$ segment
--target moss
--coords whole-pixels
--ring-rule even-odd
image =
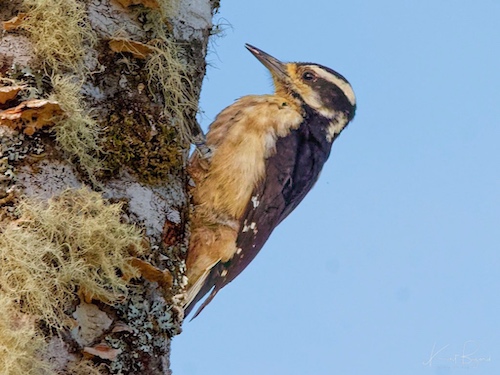
[[[123,274],[130,276],[137,276],[137,271],[129,264],[131,248],[137,251],[142,248],[142,236],[139,230],[133,226],[121,222],[121,204],[107,204],[99,194],[85,189],[67,190],[45,204],[27,199],[22,200],[19,205],[19,219],[4,229],[0,239],[0,257],[2,264],[0,271],[0,290],[2,294],[18,302],[23,312],[43,320],[50,326],[61,327],[65,325],[65,313],[75,298],[75,291],[79,290],[88,297],[111,303],[117,302],[123,299],[127,292],[127,284],[125,279],[118,276],[118,270]]]
[[[10,296],[0,295],[0,336],[0,375],[23,375],[28,374],[45,375],[56,374],[52,370],[49,364],[40,359],[39,354],[45,344],[43,337],[37,334],[35,327],[34,320],[18,312],[16,303]]]
[[[151,103],[142,103],[143,108],[131,113],[127,110],[114,109],[109,122],[96,120],[84,106],[84,98],[81,93],[82,85],[88,77],[90,65],[97,63],[94,57],[97,39],[87,19],[85,2],[74,0],[23,0],[28,15],[21,26],[28,34],[45,70],[51,74],[50,85],[52,92],[49,98],[58,102],[66,114],[55,127],[57,144],[76,161],[95,185],[103,174],[99,172],[105,168],[113,174],[125,165],[136,171],[142,182],[153,183],[164,181],[170,173],[183,167],[182,149],[187,149],[196,119],[198,93],[190,78],[197,74],[190,71],[185,50],[173,39],[168,19],[178,12],[179,0],[161,1],[159,10],[141,8],[142,18],[145,22],[144,29],[148,31],[152,52],[148,57],[143,68]],[[149,119],[144,110],[158,113],[154,106],[159,104],[162,108],[160,117]],[[99,129],[106,129],[105,133],[100,134]],[[101,144],[101,139],[107,140],[105,144]],[[144,132],[157,133],[152,136]]]
[[[112,113],[102,122],[105,127],[102,149],[105,166],[110,175],[114,175],[124,166],[133,172],[142,183],[153,184],[163,183],[183,169],[191,131],[197,108],[195,89],[191,81],[189,64],[183,60],[182,49],[171,37],[166,19],[175,7],[175,2],[162,2],[162,10],[142,9],[140,17],[145,23],[144,27],[148,32],[150,40],[148,44],[149,53],[145,59],[134,59],[139,74],[122,75],[114,77],[113,85],[118,85],[123,88],[117,95],[117,101]],[[122,94],[127,89],[127,95]],[[98,80],[98,75],[93,78]]]
[[[165,182],[170,174],[174,174],[183,167],[184,163],[182,153],[178,145],[178,137],[177,130],[160,121],[151,124],[140,111],[128,111],[124,109],[119,113],[115,113],[110,116],[104,144],[106,168],[110,169],[113,174],[122,167],[126,166],[135,173],[142,182],[150,184]]]

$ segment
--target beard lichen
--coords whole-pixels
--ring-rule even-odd
[[[187,55],[182,45],[174,40],[171,31],[167,18],[169,15],[167,11],[159,12],[150,11],[147,17],[149,27],[154,37],[149,44],[153,51],[148,57],[145,68],[148,76],[148,87],[151,93],[160,93],[164,102],[164,115],[170,119],[171,125],[178,129],[181,142],[186,143],[192,141],[192,126],[198,107],[198,93],[192,79],[195,73],[189,63]],[[187,43],[184,47],[188,48]]]
[[[100,160],[96,157],[99,140],[97,123],[83,106],[84,101],[81,92],[83,84],[90,71],[89,65],[94,65],[98,62],[93,55],[97,38],[87,18],[86,2],[74,0],[23,0],[23,4],[26,9],[26,15],[19,27],[26,32],[31,40],[36,54],[40,60],[41,71],[49,76],[52,91],[48,99],[57,101],[64,112],[55,126],[57,143],[64,151],[77,158],[82,170],[95,182],[95,174],[102,166]]]
[[[138,101],[138,113],[120,112],[121,105],[102,109],[94,114],[83,105],[87,99],[82,93],[83,84],[95,80],[97,67],[102,67],[96,57],[99,49],[101,61],[106,56],[88,18],[87,2],[79,0],[22,0],[27,13],[19,28],[25,31],[31,40],[40,62],[40,72],[49,77],[50,99],[57,101],[64,112],[54,128],[57,145],[77,162],[83,172],[96,184],[98,179],[109,175],[105,170],[112,174],[125,165],[129,167],[128,161],[137,161],[132,167],[143,182],[161,183],[173,171],[183,168],[183,160],[191,138],[193,125],[196,121],[198,91],[192,80],[196,73],[191,71],[187,51],[174,38],[169,20],[179,10],[179,1],[160,1],[158,9],[139,8],[138,18],[143,20],[151,53],[144,62],[138,76],[143,77],[144,86],[148,87],[150,103]],[[143,133],[152,127],[153,136],[150,142],[135,134]],[[130,141],[126,140],[120,133],[123,129]],[[104,114],[107,110],[112,108],[111,114]],[[109,69],[114,63],[110,60]]]
[[[99,151],[101,146],[99,141],[100,129],[96,121],[90,114],[90,112],[82,108],[83,97],[80,93],[81,87],[81,83],[76,76],[62,75],[52,75],[51,80],[53,88],[52,94],[49,96],[49,100],[53,100],[59,103],[65,114],[64,118],[60,119],[56,124],[54,128],[56,131],[56,140],[62,149],[78,159],[79,164],[89,177],[95,183],[95,177],[97,172],[103,168],[102,161],[96,156]]]
[[[192,75],[187,59],[183,58],[182,47],[175,41],[170,33],[165,10],[143,9],[139,18],[146,20],[144,27],[149,32],[148,53],[141,58],[131,57],[141,73],[137,75],[128,74],[120,79],[128,95],[119,92],[121,96],[115,110],[105,121],[103,152],[105,167],[113,175],[124,166],[133,171],[140,181],[149,184],[165,183],[173,175],[177,175],[184,167],[191,133],[191,128],[197,112],[197,97],[195,87],[190,79]]]
[[[105,364],[96,365],[90,360],[81,360],[81,361],[70,363],[68,364],[67,373],[73,375],[101,375],[109,373],[105,368]]]
[[[1,294],[0,297],[0,327],[0,374],[5,375],[23,375],[27,374],[42,375],[55,375],[55,371],[51,368],[50,364],[40,358],[45,344],[45,340],[37,331],[34,319],[26,315],[19,312],[17,302],[10,296]]]
[[[96,38],[87,20],[87,14],[84,2],[73,0],[22,0],[27,10],[27,14],[20,27],[27,31],[38,56],[42,58],[45,64],[55,71],[82,71],[83,67],[83,60],[88,48],[95,44]]]
[[[23,313],[43,321],[49,326],[60,328],[67,324],[67,313],[75,299],[75,292],[83,293],[87,298],[93,298],[111,304],[121,301],[127,294],[127,279],[118,275],[125,275],[129,278],[138,276],[138,271],[129,263],[133,253],[140,254],[143,246],[143,237],[140,230],[133,225],[121,223],[122,204],[107,204],[99,194],[83,188],[78,190],[67,190],[45,203],[27,199],[21,200],[18,206],[19,219],[2,228],[0,239],[0,258],[2,262],[0,269],[0,294],[17,302]]]

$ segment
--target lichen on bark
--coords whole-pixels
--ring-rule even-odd
[[[0,103],[0,229],[4,254],[13,272],[3,267],[0,279],[0,297],[5,301],[6,313],[16,324],[8,326],[0,340],[17,343],[8,351],[0,352],[0,365],[18,357],[19,372],[84,374],[123,373],[168,374],[170,338],[179,333],[183,317],[181,302],[185,268],[184,261],[188,238],[187,221],[189,206],[187,190],[188,177],[185,171],[191,130],[196,127],[197,104],[205,69],[205,58],[214,4],[207,0],[188,1],[138,0],[14,0],[0,5],[0,20],[9,22],[0,38],[0,87],[9,93]],[[131,41],[127,46],[144,46],[139,54],[127,49],[111,48],[111,40]],[[9,340],[17,334],[28,337],[29,341]],[[35,288],[47,290],[35,294]],[[12,256],[17,251],[24,256]]]

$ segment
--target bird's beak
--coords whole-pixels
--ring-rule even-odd
[[[288,76],[285,64],[278,60],[272,56],[257,48],[249,44],[245,44],[245,46],[266,68],[270,71],[274,78],[278,79],[278,80],[282,81],[286,80]]]

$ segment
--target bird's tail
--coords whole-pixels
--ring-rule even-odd
[[[208,266],[199,277],[191,276],[188,281],[188,286],[186,292],[185,302],[184,309],[184,316],[187,316],[198,302],[212,289],[213,285],[207,282],[212,270],[219,261],[217,261]],[[191,279],[196,279],[192,284]],[[198,311],[195,316],[198,315]]]

